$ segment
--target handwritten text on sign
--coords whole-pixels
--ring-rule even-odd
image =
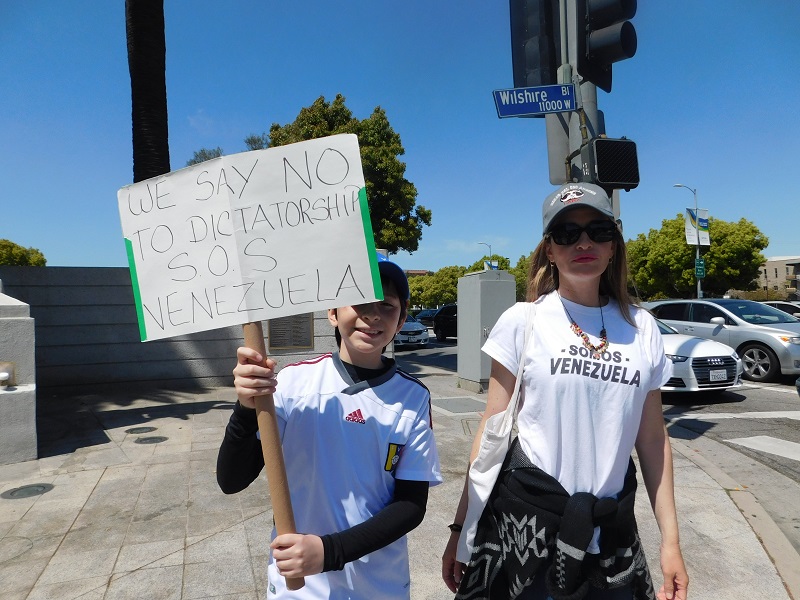
[[[122,188],[118,193],[119,210],[130,265],[142,340],[150,340],[375,300],[382,297],[369,218],[357,138],[349,133],[290,145],[225,156]]]

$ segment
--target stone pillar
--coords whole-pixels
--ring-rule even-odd
[[[0,464],[10,464],[37,459],[37,449],[35,362],[35,343],[34,320],[30,316],[29,305],[0,293],[0,372],[8,375],[0,378]]]

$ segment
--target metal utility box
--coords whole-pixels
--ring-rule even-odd
[[[492,328],[502,313],[516,302],[516,280],[509,272],[500,270],[488,270],[468,274],[458,280],[458,309],[457,318],[458,338],[457,371],[459,386],[474,392],[482,392],[487,390],[491,366],[491,359],[481,352],[481,347],[486,340]]]

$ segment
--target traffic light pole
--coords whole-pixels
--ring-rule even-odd
[[[599,130],[598,119],[599,115],[597,99],[597,90],[595,85],[591,83],[583,83],[576,86],[576,99],[579,110],[570,120],[569,139],[570,158],[571,156],[570,173],[572,181],[583,181],[583,163],[581,155],[581,149],[588,141],[604,133]]]
[[[582,160],[580,154],[581,147],[589,140],[605,132],[599,130],[597,92],[596,86],[592,83],[586,82],[578,84],[576,80],[576,101],[580,112],[571,116],[569,124],[569,154],[571,161],[569,168],[571,181],[582,181]],[[579,60],[579,37],[582,33],[578,25],[582,20],[578,14],[578,4],[576,0],[562,0],[566,5],[566,22],[575,25],[567,29],[573,34],[567,36],[567,49],[569,63],[572,67],[572,73],[577,74],[577,67]]]
[[[570,143],[569,138],[570,122],[574,113],[570,112],[545,114],[549,175],[550,183],[554,185],[560,185],[570,181],[570,170],[565,163],[566,157],[570,155]],[[572,66],[570,62],[568,41],[571,29],[568,25],[567,8],[567,3],[575,0],[559,0],[558,4],[559,18],[559,46],[557,80],[559,84],[573,84]]]
[[[550,182],[557,185],[570,181],[589,181],[607,189],[633,189],[640,183],[635,143],[627,138],[613,139],[606,138],[602,112],[598,111],[597,88],[610,92],[612,83],[612,63],[632,57],[636,53],[636,31],[628,20],[635,15],[637,0],[510,0],[512,53],[515,87],[551,85],[555,83],[574,86],[576,111],[545,115]]]

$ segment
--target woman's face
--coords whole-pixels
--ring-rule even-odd
[[[550,234],[546,239],[546,253],[548,258],[558,269],[560,283],[599,280],[613,257],[618,237],[615,224],[603,214],[591,208],[579,207],[568,211],[557,219],[550,229]],[[576,232],[575,228],[584,228],[591,224],[593,238],[602,240],[609,238],[609,224],[614,227],[611,239],[607,241],[593,241],[587,231]],[[568,238],[571,229],[573,237],[578,234],[576,242],[559,245],[553,238]],[[561,236],[557,235],[563,229]]]

